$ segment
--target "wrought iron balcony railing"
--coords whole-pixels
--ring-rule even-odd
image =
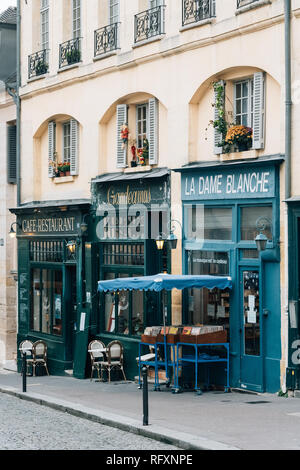
[[[49,65],[48,64],[48,54],[46,48],[45,50],[39,51],[35,53],[28,56],[28,77],[29,79],[35,77],[45,74],[48,72]]]
[[[115,51],[119,46],[119,23],[116,23],[109,25],[99,29],[94,32],[94,56],[97,57],[109,52]]]
[[[259,0],[237,0],[237,9],[238,9],[244,6],[247,6],[258,1]]]
[[[136,43],[147,40],[151,38],[165,33],[165,23],[164,18],[165,4],[157,7],[150,9],[135,15],[134,27],[135,29],[134,38],[134,42]]]
[[[186,26],[210,18],[215,17],[215,4],[214,0],[182,0],[182,26]]]
[[[70,40],[60,44],[59,55],[59,68],[60,68],[80,62],[81,58],[80,38],[76,38],[71,40]]]

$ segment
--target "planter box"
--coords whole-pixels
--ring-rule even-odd
[[[180,335],[180,342],[184,343],[193,344],[207,344],[222,343],[226,343],[227,341],[227,330],[222,330],[224,331],[220,331],[209,333],[197,335]]]

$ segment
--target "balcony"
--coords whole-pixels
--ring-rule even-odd
[[[212,0],[182,0],[182,26],[193,25],[201,21],[215,17],[215,2]]]
[[[112,52],[118,49],[119,39],[119,23],[116,23],[109,25],[99,29],[94,32],[94,56],[97,57],[104,55],[104,54]]]
[[[42,50],[28,56],[28,79],[29,79],[43,75],[47,73],[49,68],[47,55],[47,50]]]
[[[134,43],[136,44],[141,42],[146,41],[154,37],[159,36],[165,33],[165,29],[164,14],[165,4],[157,7],[150,9],[135,15],[134,28]]]
[[[80,42],[81,38],[76,38],[71,40],[70,40],[60,44],[59,53],[59,67],[60,69],[64,67],[72,65],[80,62],[81,60],[81,53]]]
[[[237,9],[242,8],[242,7],[250,5],[260,0],[237,0]]]

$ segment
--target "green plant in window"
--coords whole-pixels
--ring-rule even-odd
[[[222,138],[221,142],[216,145],[223,148],[225,154],[231,152],[231,144],[226,142],[226,138],[227,132],[229,127],[233,125],[233,123],[229,123],[226,119],[226,114],[224,104],[225,94],[224,89],[224,85],[219,82],[213,82],[212,86],[214,90],[215,96],[215,101],[212,105],[217,111],[217,118],[209,121],[209,125],[212,125],[214,129],[215,129],[221,134]]]

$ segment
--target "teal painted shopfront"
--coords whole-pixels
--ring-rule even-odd
[[[260,392],[277,392],[280,388],[281,333],[280,294],[279,220],[279,167],[283,159],[280,155],[241,162],[208,162],[188,165],[179,170],[182,178],[183,230],[183,274],[205,274],[228,275],[232,277],[233,283],[232,292],[200,290],[190,290],[184,295],[183,324],[212,324],[223,325],[227,331],[230,347],[230,386]],[[266,250],[258,252],[255,239],[261,229],[268,240]]]
[[[76,201],[54,201],[26,204],[10,211],[17,214],[18,261],[18,331],[17,340],[18,344],[25,339],[33,341],[44,340],[48,347],[48,367],[51,374],[58,375],[63,374],[67,370],[73,370],[75,351],[78,346],[78,331],[79,319],[84,306],[85,246],[81,225],[89,211],[90,205],[89,200],[78,200]]]

